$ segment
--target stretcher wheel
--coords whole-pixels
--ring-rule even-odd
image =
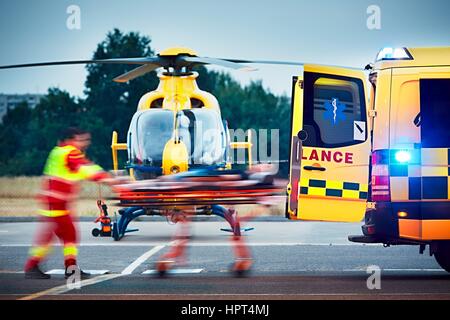
[[[158,277],[162,278],[166,277],[167,273],[167,271],[165,270],[158,270]]]
[[[158,274],[159,277],[165,277],[170,269],[174,263],[174,261],[159,261],[156,265],[156,270]]]
[[[249,258],[246,258],[242,259],[237,259],[233,266],[232,267],[232,271],[236,277],[244,277],[248,275],[251,269],[253,262],[253,260]]]
[[[94,237],[98,237],[100,234],[100,230],[96,228],[92,229],[92,234]]]
[[[112,230],[112,234],[114,241],[119,241],[120,239],[119,235],[117,222],[114,222],[113,225]]]

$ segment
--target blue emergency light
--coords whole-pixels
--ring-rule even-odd
[[[395,153],[395,160],[400,163],[407,163],[411,161],[412,155],[411,157],[411,152],[404,150],[400,150]]]
[[[398,48],[386,47],[381,50],[380,51],[377,56],[377,61],[388,60],[413,60],[413,58],[409,51],[405,48]]]

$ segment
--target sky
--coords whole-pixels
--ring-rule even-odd
[[[146,0],[38,0],[0,0],[0,65],[34,62],[87,59],[91,58],[97,44],[103,40],[107,32],[117,28],[125,32],[134,31],[150,36],[152,48],[157,52],[173,46],[186,46],[196,51],[200,56],[268,60],[284,60],[356,67],[362,67],[373,61],[378,51],[384,46],[450,46],[450,0],[318,0],[314,1],[294,0],[230,0],[226,1],[200,0]],[[0,93],[45,93],[50,86],[66,90],[73,95],[82,97],[86,73],[83,65],[0,70]],[[227,71],[244,85],[253,80],[262,80],[264,87],[276,94],[290,94],[292,77],[301,73],[301,67],[289,67],[258,65],[255,72]],[[70,16],[66,9],[74,4],[80,8],[80,29],[69,29],[66,22]],[[372,21],[372,12],[366,12],[371,4],[380,7],[381,28],[372,30],[368,28],[367,21]]]

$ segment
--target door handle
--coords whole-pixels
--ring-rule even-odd
[[[326,171],[326,168],[321,167],[309,166],[304,166],[303,168],[308,171],[319,171],[323,172]]]

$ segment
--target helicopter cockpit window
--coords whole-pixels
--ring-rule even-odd
[[[168,140],[172,138],[174,126],[174,116],[172,111],[159,109],[150,109],[138,115],[137,122],[135,127],[136,131],[131,135],[135,138],[134,143],[131,143],[133,160],[137,160],[145,165],[156,166],[162,166],[162,156],[164,148]]]
[[[162,157],[165,145],[171,139],[175,139],[174,124],[175,122],[177,126],[179,139],[185,144],[189,157],[188,161],[189,165],[211,165],[222,164],[225,160],[225,131],[220,117],[214,110],[202,109],[188,109],[180,111],[177,116],[177,121],[174,122],[174,114],[172,110],[158,109],[150,109],[136,115],[134,122],[130,130],[132,139],[131,146],[131,158],[132,162],[151,166],[160,167],[162,164]]]
[[[185,143],[188,148],[188,154],[190,155],[189,164],[212,165],[222,163],[224,160],[224,154],[225,150],[224,145],[224,129],[220,117],[215,111],[203,108],[199,109],[182,110],[180,114],[179,122],[179,135],[181,140]]]

